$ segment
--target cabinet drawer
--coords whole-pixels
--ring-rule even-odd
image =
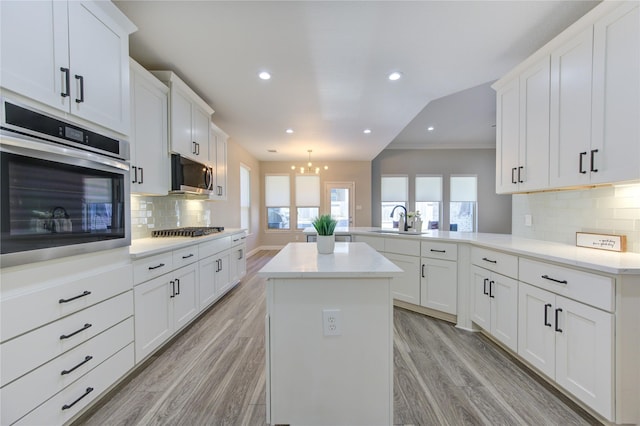
[[[421,241],[421,256],[431,258],[447,260],[457,260],[457,244],[439,242],[425,241]]]
[[[129,318],[104,332],[6,386],[1,391],[1,424],[11,424],[46,400],[77,380],[88,372],[95,368],[121,349],[133,342],[133,318]],[[62,374],[63,370],[68,373]]]
[[[231,236],[220,238],[200,244],[199,247],[199,254],[200,258],[204,258],[215,254],[230,248],[231,246]]]
[[[384,248],[385,253],[391,253],[402,254],[419,257],[420,255],[420,240],[410,240],[399,238],[385,238],[385,250]]]
[[[168,252],[135,261],[133,265],[134,271],[134,286],[148,280],[156,277],[175,269],[173,266],[173,252]]]
[[[53,424],[60,425],[64,424],[88,405],[110,388],[110,386],[118,380],[134,366],[134,355],[133,344],[129,344],[96,368],[62,391],[57,394],[16,423],[20,425],[36,425]],[[67,408],[70,404],[72,407]]]
[[[231,246],[233,247],[242,244],[246,241],[246,232],[240,232],[242,233],[237,233],[232,235],[231,238]]]
[[[520,273],[519,280],[577,301],[602,309],[613,312],[615,307],[615,291],[613,278],[546,263],[523,258],[519,262]]]
[[[133,285],[132,267],[131,264],[103,270],[96,274],[97,270],[89,275],[73,279],[66,283],[61,284],[57,281],[48,286],[34,292],[25,293],[2,299],[0,303],[1,323],[1,341],[6,341],[21,334],[76,312],[131,289]],[[15,318],[21,318],[17,322]]]
[[[0,345],[1,381],[2,386],[8,383],[65,352],[77,346],[92,337],[133,315],[133,291],[127,292],[28,333]],[[61,339],[62,335],[70,337]]]
[[[385,248],[385,239],[381,237],[370,236],[366,235],[355,235],[355,242],[363,242],[367,244],[377,251],[380,252],[384,252]]]
[[[518,277],[518,257],[516,256],[503,253],[491,250],[476,247],[472,247],[471,254],[471,259],[472,263],[483,268],[496,272],[503,275],[517,279]]]
[[[199,251],[198,246],[194,244],[194,245],[189,247],[178,250],[173,250],[173,270],[181,267],[199,261]]]

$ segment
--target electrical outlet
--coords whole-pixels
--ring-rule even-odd
[[[532,216],[530,214],[526,214],[525,217],[525,226],[530,227],[532,226]]]
[[[341,315],[341,311],[338,309],[325,309],[322,311],[323,315],[323,326],[324,336],[333,336],[342,334]]]

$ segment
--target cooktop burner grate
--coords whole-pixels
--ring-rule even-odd
[[[159,230],[152,231],[152,237],[194,237],[205,236],[210,234],[217,233],[224,231],[224,227],[185,227],[183,228],[179,228]]]

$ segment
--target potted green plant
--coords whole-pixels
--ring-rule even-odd
[[[333,253],[335,246],[335,240],[334,231],[337,224],[337,221],[332,218],[328,213],[315,218],[312,224],[317,232],[317,249],[320,254],[329,254]]]

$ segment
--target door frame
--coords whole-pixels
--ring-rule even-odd
[[[328,181],[324,183],[324,187],[323,206],[325,210],[330,214],[331,210],[331,188],[345,188],[349,190],[349,227],[355,227],[355,181]]]

